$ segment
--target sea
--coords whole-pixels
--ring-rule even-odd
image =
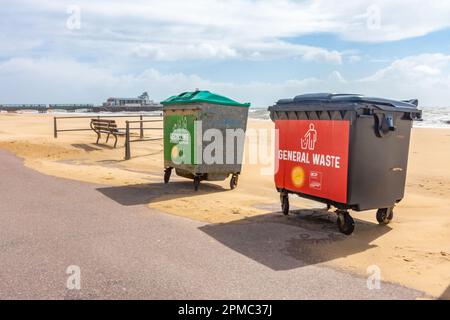
[[[422,121],[414,121],[413,125],[414,127],[433,128],[450,128],[450,107],[422,107]],[[129,112],[122,112],[116,113],[110,112],[92,113],[85,110],[78,110],[75,112],[69,112],[62,110],[52,110],[51,114],[62,116],[81,116],[114,115],[134,115],[137,113]],[[267,108],[250,108],[249,113],[249,118],[259,120],[271,120]],[[152,114],[156,115],[162,113],[159,111],[153,111],[151,112],[143,112],[139,114]],[[24,111],[19,112],[22,113],[37,113],[37,111]],[[0,113],[5,113],[4,111],[0,111]]]
[[[414,127],[432,128],[450,128],[450,107],[421,107],[422,113],[422,121],[414,121],[413,124]],[[269,113],[267,109],[257,108],[251,108],[249,114],[249,118],[253,119],[268,120],[270,119]]]

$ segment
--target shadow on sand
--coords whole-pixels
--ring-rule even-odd
[[[450,284],[440,297],[441,300],[450,300]]]
[[[375,247],[371,242],[390,231],[391,227],[376,224],[356,219],[356,229],[354,234],[346,237],[337,230],[335,214],[321,209],[312,209],[310,210],[297,210],[288,217],[284,216],[279,212],[275,212],[259,216],[247,218],[235,222],[202,226],[201,230],[210,236],[233,250],[274,270],[289,270],[308,265],[321,263],[365,251]]]
[[[71,146],[75,147],[76,148],[81,149],[87,152],[98,151],[103,149],[101,148],[99,148],[96,144],[95,146],[88,144],[72,144]]]
[[[111,187],[98,188],[97,190],[111,199],[122,205],[127,206],[139,205],[158,202],[158,198],[162,197],[163,200],[167,200],[192,196],[194,192],[199,195],[205,194],[209,194],[228,191],[229,190],[217,185],[202,182],[197,193],[194,189],[193,182],[189,180],[184,181],[174,181],[167,184],[160,182],[145,184]]]

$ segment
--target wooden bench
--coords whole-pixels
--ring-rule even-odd
[[[102,133],[107,134],[106,144],[107,143],[108,143],[110,135],[113,135],[115,139],[114,148],[115,148],[117,144],[118,136],[124,136],[126,132],[119,131],[117,124],[114,120],[100,119],[91,119],[90,128],[96,133],[98,137],[96,143],[97,145],[99,141]]]

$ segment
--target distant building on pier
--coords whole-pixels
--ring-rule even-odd
[[[145,92],[136,98],[124,98],[112,97],[108,98],[106,102],[102,103],[104,107],[140,107],[153,106],[157,105],[154,101],[149,99],[149,96],[147,92]]]

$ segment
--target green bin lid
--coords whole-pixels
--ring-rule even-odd
[[[193,92],[185,92],[180,94],[176,96],[173,96],[161,102],[161,104],[165,106],[168,105],[182,104],[191,103],[206,103],[231,106],[249,107],[251,103],[239,103],[229,98],[207,91],[195,91]]]

